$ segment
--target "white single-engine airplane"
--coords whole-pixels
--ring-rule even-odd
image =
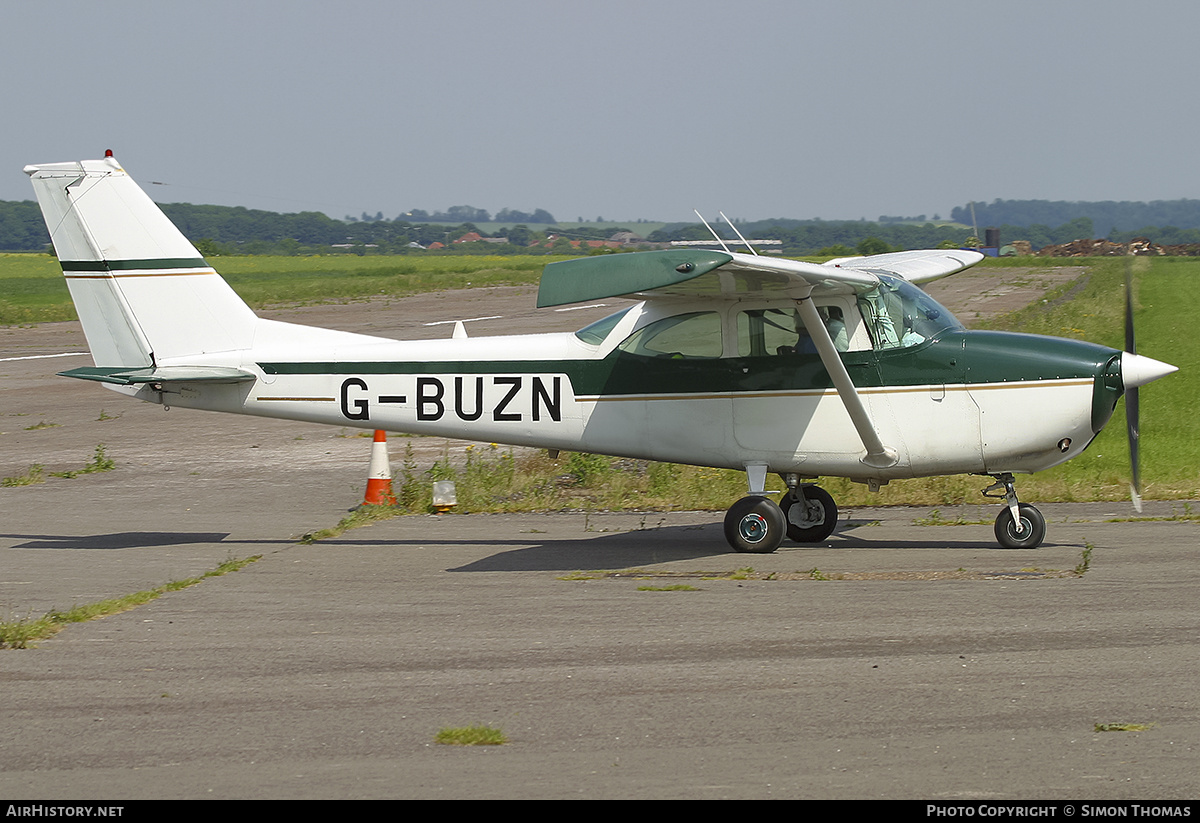
[[[1052,467],[1081,453],[1109,419],[1120,396],[1176,368],[1134,353],[1129,326],[1127,352],[1068,339],[968,330],[916,285],[960,271],[983,258],[973,251],[915,251],[835,260],[822,265],[750,254],[689,249],[583,258],[549,264],[541,280],[537,306],[555,306],[620,296],[643,301],[573,333],[467,338],[460,327],[449,340],[399,341],[260,319],[256,316],[108,153],[102,160],[27,166],[96,365],[61,373],[97,382],[132,397],[165,405],[745,470],[750,493],[728,509],[725,536],[737,552],[773,552],[785,538],[808,543],[826,539],[837,523],[835,501],[811,481],[820,476],[846,477],[876,488],[896,478],[971,473],[996,480],[983,494],[1005,500],[994,530],[1005,547],[1036,547],[1046,529],[1038,509],[1018,501],[1012,476]],[[779,474],[788,488],[779,504],[766,495],[767,473]],[[1135,403],[1129,402],[1131,446],[1136,436]]]

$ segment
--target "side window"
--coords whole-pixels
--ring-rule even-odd
[[[738,355],[744,357],[751,357],[796,354],[817,354],[817,349],[796,309],[769,308],[744,311],[738,314],[737,324],[738,334]],[[846,351],[849,347],[848,331],[842,308],[834,305],[818,306],[818,312],[838,351]]]
[[[849,333],[843,310],[840,306],[831,305],[827,306],[818,306],[818,311],[832,339],[837,351],[842,352],[849,350]]]
[[[656,321],[640,329],[619,345],[618,349],[626,353],[648,357],[673,358],[719,358],[722,354],[721,316],[715,312],[700,312],[673,316]]]
[[[795,309],[770,308],[744,311],[739,313],[737,319],[738,345],[738,355],[742,357],[756,357],[794,353],[815,353],[816,349]]]

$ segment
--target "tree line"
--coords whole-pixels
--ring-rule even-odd
[[[437,243],[448,245],[470,231],[485,237],[506,238],[508,243],[487,243],[489,253],[515,253],[546,237],[544,232],[522,225],[499,227],[491,233],[469,221],[456,224],[376,219],[346,221],[334,219],[320,212],[280,213],[236,207],[179,203],[158,204],[168,218],[205,254],[287,254],[328,252],[336,248],[361,252],[369,248],[372,253],[405,253]],[[0,201],[0,251],[46,251],[51,243],[40,211],[35,201]],[[467,253],[482,249],[455,248]]]
[[[1138,231],[1147,228],[1166,227],[1178,229],[1200,229],[1200,200],[1191,199],[1165,200],[1147,202],[1125,201],[1091,201],[1002,200],[997,198],[990,203],[979,202],[956,207],[950,213],[951,219],[962,224],[980,226],[1056,226],[1084,218],[1090,219],[1094,227],[1106,236],[1114,232]]]
[[[507,243],[455,243],[454,250],[463,253],[512,253],[547,251],[548,225],[530,220],[514,226],[481,226],[485,221],[438,222],[412,219],[420,210],[389,220],[363,215],[363,219],[337,220],[317,211],[284,214],[240,207],[171,203],[159,205],[182,232],[206,254],[288,254],[329,252],[335,249],[360,253],[406,253],[435,244],[449,245],[469,232]],[[1098,204],[1039,201],[994,201],[993,205],[975,204],[975,222],[982,236],[984,228],[999,227],[1002,244],[1025,239],[1035,248],[1102,236],[1121,243],[1140,236],[1162,245],[1200,243],[1200,200],[1146,203]],[[737,224],[745,237],[780,240],[784,255],[844,254],[861,251],[860,246],[890,250],[965,246],[972,244],[970,220],[963,221],[962,206],[951,212],[957,223],[905,221],[884,215],[879,222],[772,219]],[[0,201],[0,251],[46,251],[50,243],[40,211],[34,201]],[[671,223],[647,237],[650,242],[710,239],[709,231],[699,223]],[[581,225],[553,232],[574,240],[604,240],[617,229]],[[437,217],[479,215],[472,207],[454,207]],[[1063,220],[1057,219],[1087,206],[1103,207],[1091,214],[1075,214]],[[1131,207],[1119,221],[1108,205]],[[531,216],[505,209],[495,217]],[[731,243],[739,242],[727,227],[720,227]],[[1161,219],[1159,223],[1139,223],[1137,217]],[[554,250],[562,251],[570,245],[563,239]],[[1197,211],[1188,219],[1187,203]],[[1038,204],[1022,210],[1015,204]]]

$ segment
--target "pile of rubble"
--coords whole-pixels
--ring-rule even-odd
[[[1061,257],[1115,256],[1131,255],[1142,256],[1200,256],[1200,244],[1158,245],[1145,238],[1136,238],[1126,244],[1101,239],[1080,239],[1063,244],[1046,246],[1036,252],[1036,256]]]

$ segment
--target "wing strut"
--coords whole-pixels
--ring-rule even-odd
[[[873,468],[887,468],[899,462],[897,452],[882,442],[870,416],[840,357],[811,297],[797,300],[799,313],[825,367],[866,449],[866,454],[860,461]]]

